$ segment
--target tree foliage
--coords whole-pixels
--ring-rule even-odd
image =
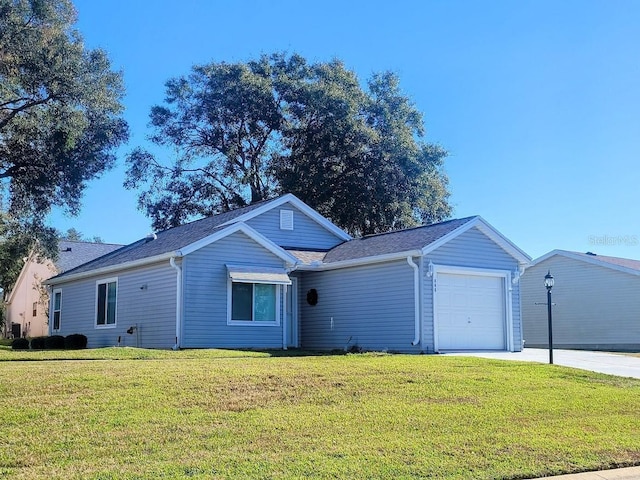
[[[127,125],[120,116],[122,109],[120,101],[123,94],[121,74],[111,71],[105,51],[85,49],[79,33],[71,27],[77,18],[69,0],[0,0],[0,176],[6,208],[16,215],[42,217],[48,213],[52,204],[68,208],[71,213],[77,213],[82,192],[86,183],[114,164],[114,149],[127,139]]]
[[[425,134],[422,115],[400,90],[398,77],[391,73],[373,75],[363,89],[355,74],[338,61],[311,64],[299,55],[274,54],[244,63],[214,63],[194,67],[189,75],[169,80],[166,85],[165,104],[151,109],[152,143],[161,148],[171,149],[175,156],[169,160],[161,160],[157,155],[139,147],[128,156],[127,188],[140,188],[139,205],[153,221],[154,228],[161,229],[180,224],[193,216],[215,214],[288,192],[293,193],[343,228],[356,235],[373,233],[441,220],[449,215],[447,178],[443,171],[444,148],[422,141]]]
[[[0,208],[4,213],[4,227],[0,224],[0,257],[21,259],[38,238],[41,249],[50,244],[56,233],[44,226],[44,221],[53,206],[60,206],[72,215],[78,212],[83,191],[88,181],[95,178],[115,163],[115,149],[128,139],[128,126],[121,117],[123,89],[121,73],[112,71],[106,54],[103,50],[85,48],[81,36],[73,27],[77,15],[69,0],[0,0]],[[4,285],[11,284],[10,269],[4,268],[0,282]],[[54,242],[50,254],[55,254],[56,247]]]
[[[72,228],[67,229],[67,231],[63,233],[58,233],[58,237],[62,240],[82,242],[104,243],[101,237],[97,236],[89,237],[85,237],[81,232],[76,229],[72,227]]]

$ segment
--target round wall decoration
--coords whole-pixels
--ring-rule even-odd
[[[306,300],[307,298],[307,303],[312,306],[317,304],[318,302],[318,294],[316,289],[310,289],[307,293]]]

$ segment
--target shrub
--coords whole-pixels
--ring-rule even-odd
[[[59,335],[54,335],[46,338],[44,344],[45,349],[65,349],[65,344],[64,337]]]
[[[83,349],[87,348],[87,341],[88,341],[86,336],[81,334],[72,334],[65,337],[64,342],[64,349]]]
[[[35,337],[31,339],[31,349],[36,350],[41,350],[45,349],[45,344],[47,337],[45,336],[41,336],[39,337]]]
[[[28,350],[29,348],[29,342],[30,341],[25,338],[17,338],[12,341],[11,346],[13,350]]]

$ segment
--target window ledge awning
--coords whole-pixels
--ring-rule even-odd
[[[280,268],[253,266],[237,266],[227,265],[227,269],[232,282],[249,283],[273,284],[290,285],[292,283],[284,268]]]

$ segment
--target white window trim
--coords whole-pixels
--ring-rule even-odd
[[[511,271],[497,269],[495,270],[491,269],[442,265],[434,265],[432,280],[432,305],[433,325],[434,351],[439,353],[438,335],[437,300],[437,278],[439,273],[497,277],[503,279],[505,318],[506,346],[506,350],[511,352],[515,351],[514,345],[515,341],[514,336],[512,293]]]
[[[95,290],[95,299],[94,322],[94,329],[105,329],[116,328],[117,324],[118,298],[119,297],[118,290],[118,277],[112,277],[110,278],[101,279],[96,281]],[[111,283],[115,282],[116,286],[116,293],[115,316],[115,322],[112,324],[107,324],[101,325],[97,323],[98,307],[98,285]],[[106,315],[106,309],[105,312]]]
[[[61,313],[62,311],[62,299],[63,301],[62,289],[54,289],[52,292],[51,314],[50,323],[52,332],[60,332],[62,321],[61,323],[62,317]],[[60,312],[60,319],[58,329],[54,329],[55,323],[55,297],[58,292],[60,295],[60,307],[58,311]]]
[[[268,285],[274,285],[276,288],[276,303],[275,307],[276,313],[276,317],[275,321],[236,320],[232,320],[232,287],[233,283],[230,278],[228,281],[227,304],[227,325],[230,326],[264,327],[280,327],[282,318],[281,305],[281,291],[282,286],[278,284],[273,284],[269,283]],[[240,283],[256,284],[261,282],[235,282]]]

